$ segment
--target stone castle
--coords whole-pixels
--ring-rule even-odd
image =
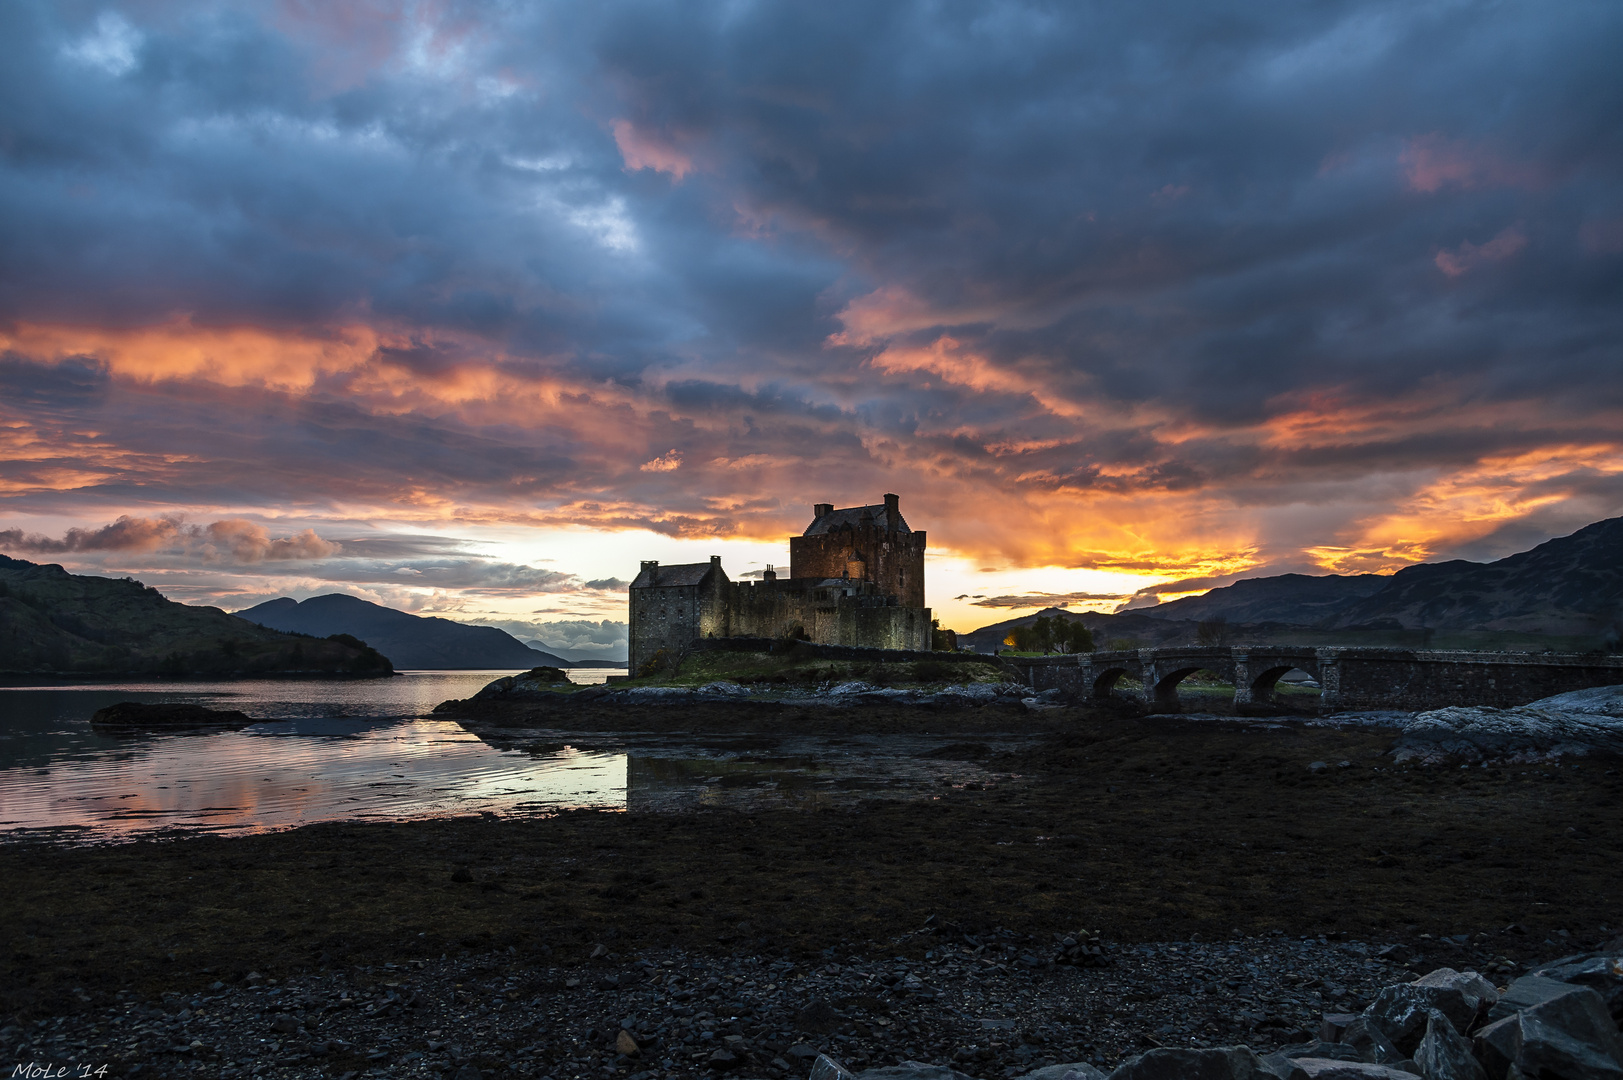
[[[797,637],[824,644],[923,651],[931,649],[931,616],[924,604],[925,532],[911,530],[900,514],[898,495],[885,494],[884,503],[836,510],[831,504],[815,504],[813,520],[801,536],[790,537],[790,576],[781,578],[769,567],[759,581],[730,581],[717,555],[707,563],[662,566],[656,561],[645,561],[630,587],[629,670],[634,675],[665,657],[674,659],[699,639],[734,637]]]

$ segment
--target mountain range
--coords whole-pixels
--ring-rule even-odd
[[[1093,633],[1099,649],[1115,640],[1135,646],[1189,644],[1215,633],[1257,641],[1274,640],[1386,644],[1379,634],[1448,631],[1486,635],[1561,638],[1563,647],[1616,647],[1623,634],[1623,518],[1607,519],[1489,564],[1460,560],[1413,565],[1390,575],[1317,576],[1290,574],[1242,580],[1200,595],[1111,615],[1050,609],[983,627],[958,639],[976,651],[993,651],[1012,628],[1048,614],[1081,620]],[[1535,647],[1530,640],[1516,642],[1513,648]]]
[[[569,660],[547,651],[534,649],[499,628],[469,625],[442,618],[418,616],[342,594],[330,594],[299,601],[283,597],[235,613],[241,618],[272,629],[320,635],[342,633],[361,638],[389,657],[397,668],[423,670],[443,669],[528,668],[539,666],[571,667]]]
[[[386,676],[394,673],[387,658],[353,637],[319,639],[261,627],[215,608],[179,604],[137,581],[70,574],[57,564],[41,565],[0,555],[0,673],[11,675],[70,674],[84,676],[156,675],[200,677],[267,675]]]

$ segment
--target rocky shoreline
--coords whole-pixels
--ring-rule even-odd
[[[919,1080],[1032,1077],[1036,1080],[1223,1076],[1232,1080],[1371,1080],[1418,1075],[1428,1080],[1505,1080],[1506,1075],[1577,1077],[1623,1075],[1613,1014],[1623,1011],[1623,940],[1513,976],[1519,965],[1501,956],[1486,963],[1494,978],[1437,966],[1403,945],[1275,935],[1125,945],[1079,932],[1042,941],[997,927],[976,934],[936,922],[879,948],[831,948],[810,961],[745,953],[721,956],[627,948],[608,937],[582,963],[533,962],[503,950],[461,957],[413,957],[276,979],[253,973],[151,998],[123,992],[111,1005],[4,1026],[0,1043],[31,1075],[72,1076],[85,1064],[114,1076],[495,1078],[508,1076],[648,1080],[693,1076],[802,1077],[824,1056],[823,1075],[910,1075]],[[1490,957],[1504,932],[1436,943],[1436,954]]]

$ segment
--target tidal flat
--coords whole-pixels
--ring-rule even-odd
[[[952,752],[974,760],[987,779],[902,798],[866,798],[815,809],[720,806],[657,812],[578,810],[522,820],[483,816],[372,824],[338,822],[254,835],[145,840],[92,848],[23,843],[0,846],[3,1010],[18,1023],[242,982],[248,974],[294,981],[338,972],[356,986],[382,985],[410,963],[471,963],[516,979],[545,970],[547,994],[582,994],[636,955],[804,963],[853,954],[918,962],[935,949],[933,926],[1012,943],[1010,955],[1050,956],[1056,937],[1083,931],[1119,948],[1143,943],[1240,941],[1282,936],[1400,945],[1406,957],[1505,972],[1615,934],[1623,866],[1620,762],[1601,754],[1530,765],[1456,767],[1394,764],[1389,730],[1325,726],[1286,718],[1216,723],[1181,717],[1136,717],[1078,706],[1031,715],[989,708],[928,717],[914,706],[809,713],[801,723],[861,724],[866,731],[952,730]],[[633,728],[736,730],[797,714],[724,705],[649,710]],[[1111,1015],[1123,1041],[1135,1038],[1133,1016]],[[1010,749],[990,735],[1035,735]],[[1166,1020],[1145,1008],[1145,1037]]]

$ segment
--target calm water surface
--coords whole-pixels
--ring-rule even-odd
[[[951,740],[922,738],[717,737],[506,732],[483,738],[458,724],[429,715],[440,701],[470,696],[506,671],[408,672],[388,680],[88,684],[0,689],[0,841],[38,838],[102,844],[165,832],[258,832],[335,819],[396,820],[475,813],[526,816],[579,807],[657,811],[703,805],[822,805],[884,792],[920,794],[948,783],[985,782],[989,776],[971,761],[931,755]],[[259,721],[239,730],[115,737],[92,731],[88,718],[101,707],[128,700],[189,702],[241,711]],[[575,681],[602,682],[605,669],[575,669]]]

